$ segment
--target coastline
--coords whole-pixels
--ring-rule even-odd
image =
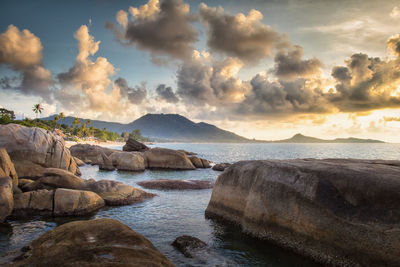
[[[125,145],[125,142],[109,141],[101,141],[95,140],[97,141],[92,140],[94,141],[65,141],[65,145],[68,149],[69,148],[74,145],[79,144],[85,144],[96,145],[104,147],[115,146],[121,146]]]

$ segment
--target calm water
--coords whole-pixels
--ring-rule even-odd
[[[147,190],[158,194],[158,197],[134,205],[117,207],[105,207],[92,216],[75,218],[46,218],[38,217],[27,220],[13,220],[7,225],[0,226],[0,255],[3,261],[12,256],[14,252],[45,232],[63,223],[74,220],[98,218],[113,218],[119,220],[147,238],[163,253],[179,266],[205,266],[201,262],[186,258],[174,249],[170,244],[176,237],[185,234],[195,236],[206,242],[211,248],[210,253],[207,257],[207,265],[212,266],[311,266],[315,264],[298,256],[254,239],[240,233],[239,229],[231,226],[224,226],[204,218],[204,213],[211,195],[211,190],[185,191],[167,191]],[[280,159],[303,158],[338,158],[391,159],[400,160],[400,144],[197,144],[169,143],[167,144],[157,144],[157,146],[175,149],[183,149],[195,152],[200,156],[216,162],[233,162],[250,159]],[[169,179],[190,179],[215,180],[219,173],[208,169],[200,169],[192,171],[147,171],[140,173],[136,173],[116,171],[99,171],[97,166],[85,166],[81,168],[83,178],[105,179],[117,180],[135,186],[138,181],[164,178]]]

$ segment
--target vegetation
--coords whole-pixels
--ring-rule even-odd
[[[38,116],[39,112],[41,114],[44,109],[41,104],[36,104],[34,105],[32,110],[36,113],[36,117],[38,120]]]
[[[132,133],[127,132],[123,132],[121,135],[121,136],[125,142],[130,138],[132,138],[137,141],[142,142],[149,142],[150,140],[151,139],[142,136],[141,133],[140,129],[136,129],[132,131]]]

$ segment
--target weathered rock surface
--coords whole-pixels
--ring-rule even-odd
[[[227,168],[233,164],[227,163],[218,163],[220,164],[215,164],[212,168],[212,170],[219,171],[223,171]]]
[[[27,185],[34,182],[33,180],[29,179],[25,179],[21,178],[23,179],[19,179],[18,184],[19,182],[19,187],[22,189]]]
[[[110,157],[111,160],[113,165],[119,170],[130,171],[144,171],[146,166],[145,165],[145,160],[142,154],[141,153],[131,152],[118,151],[111,154]]]
[[[42,215],[51,215],[53,212],[53,208],[54,190],[48,190],[44,189],[42,190],[32,191],[14,195],[14,204],[13,215],[25,215],[29,214]]]
[[[182,190],[193,189],[191,190],[200,189],[208,189],[213,187],[213,182],[211,181],[199,180],[175,180],[163,179],[160,179],[156,180],[150,180],[138,182],[137,184],[145,188],[149,189],[170,190]]]
[[[142,143],[137,141],[134,139],[130,137],[129,138],[126,143],[123,147],[123,151],[134,151],[141,152],[145,151],[149,149],[146,145]]]
[[[18,176],[14,167],[14,165],[11,160],[7,152],[4,148],[0,148],[0,177],[10,177],[12,180],[14,186],[18,186]]]
[[[60,188],[55,191],[54,198],[54,216],[75,215],[84,215],[92,212],[104,206],[105,204],[104,200],[100,196],[93,192],[80,190],[64,189]]]
[[[154,148],[144,152],[147,163],[148,168],[161,169],[189,170],[195,169],[195,167],[185,153],[175,150],[168,149],[162,148]]]
[[[142,201],[148,198],[154,197],[155,195],[144,191],[140,189],[124,184],[120,182],[109,180],[104,180],[96,181],[92,179],[87,181],[85,189],[97,193],[101,197],[102,197],[107,205],[115,206],[116,205],[125,205],[130,204],[134,202]]]
[[[54,189],[58,188],[77,189],[82,189],[85,185],[85,180],[65,170],[53,168],[48,168],[43,171],[43,176],[32,183],[28,183],[22,186],[23,191],[31,191],[41,189]]]
[[[195,258],[197,257],[196,253],[197,251],[202,250],[207,247],[207,244],[198,238],[186,235],[184,235],[177,238],[173,241],[172,245],[185,255],[187,257],[191,258]]]
[[[114,152],[119,150],[117,150],[108,148],[95,145],[85,144],[77,144],[75,145],[70,147],[70,149],[72,156],[79,158],[79,159],[88,164],[96,164],[98,165],[102,163],[100,160],[99,155],[105,154],[105,155],[109,156]]]
[[[192,156],[197,155],[197,153],[188,151],[181,149],[176,151],[182,152],[188,156]]]
[[[206,210],[206,217],[211,218],[218,218],[238,224],[246,232],[263,239],[267,239],[325,264],[376,266],[400,266],[400,161],[388,161],[329,159],[323,160],[305,159],[303,160],[293,160],[243,161],[235,164],[221,174],[215,183],[211,199]]]
[[[76,163],[79,167],[82,166],[86,165],[85,164],[85,162],[84,162],[78,158],[77,157],[73,157]]]
[[[115,166],[114,166],[112,161],[110,157],[103,153],[98,157],[102,157],[98,159],[99,165],[99,169],[101,170],[105,170],[110,171],[115,170]]]
[[[64,142],[64,140],[58,136],[41,128],[27,127],[15,124],[9,124],[5,125],[0,125],[0,146],[5,148],[14,164],[17,175],[21,178],[40,177],[44,168],[58,168],[67,170],[75,174],[79,175],[80,171]]]
[[[0,177],[0,224],[4,221],[6,217],[10,215],[13,209],[14,204],[13,197],[13,180],[9,177]]]
[[[46,233],[37,239],[33,241],[25,253],[19,257],[14,262],[12,266],[121,266],[132,266],[136,267],[149,266],[174,266],[170,261],[153,246],[151,242],[125,225],[116,220],[110,219],[96,219],[98,220],[81,221],[77,221],[64,224]]]

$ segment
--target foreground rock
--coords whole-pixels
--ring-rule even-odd
[[[325,264],[379,266],[400,266],[400,161],[345,160],[347,159],[322,160],[306,159],[308,160],[291,160],[247,161],[236,163],[220,175],[214,186],[213,193],[206,211],[207,218],[218,218],[238,224],[246,232],[263,239],[267,239]]]
[[[4,221],[6,217],[10,215],[13,209],[14,204],[13,197],[13,182],[11,178],[9,177],[0,177],[0,224]]]
[[[5,125],[0,125],[0,146],[5,148],[14,164],[18,177],[23,178],[40,177],[44,168],[58,168],[70,171],[75,174],[80,175],[80,171],[74,159],[71,155],[62,138],[52,133],[40,128],[31,127],[31,128],[15,124],[9,124]]]
[[[186,235],[184,235],[177,238],[173,241],[172,245],[185,255],[187,257],[191,258],[195,258],[198,256],[196,255],[199,250],[203,250],[208,247],[206,243],[199,239],[198,238]]]
[[[197,180],[173,180],[163,179],[160,179],[156,180],[150,180],[138,182],[137,184],[145,188],[149,189],[170,190],[182,190],[193,189],[191,190],[200,189],[208,189],[213,187],[213,182],[211,181]]]
[[[98,157],[100,156],[104,153],[106,156],[110,156],[113,152],[118,151],[118,150],[108,148],[95,145],[85,144],[77,144],[75,145],[70,147],[70,149],[72,156],[79,158],[79,159],[88,164],[96,164],[98,165],[102,163],[102,158]]]
[[[46,233],[39,238],[33,241],[25,253],[18,258],[14,262],[11,266],[66,266],[110,266],[174,266],[171,262],[152,245],[151,242],[125,225],[116,220],[110,219],[96,219],[98,220],[81,221],[77,221],[64,224]]]
[[[18,186],[18,176],[15,169],[14,165],[11,160],[7,152],[4,148],[0,148],[0,177],[10,177],[12,180],[14,186]]]
[[[125,205],[144,200],[155,196],[155,194],[149,193],[137,188],[124,184],[120,182],[109,180],[104,180],[96,181],[92,179],[86,182],[85,188],[96,193],[103,198],[106,204],[112,206],[121,205]]]
[[[194,170],[195,167],[185,153],[178,151],[169,149],[161,148],[154,148],[145,152],[144,154],[147,161],[147,167],[155,169],[164,169],[185,170]]]
[[[134,139],[130,137],[129,138],[126,143],[123,147],[123,151],[130,151],[143,152],[149,149],[146,145],[142,143],[137,141]]]
[[[212,168],[212,170],[219,171],[223,171],[230,166],[232,165],[229,163],[218,163],[220,164],[215,164]]]

